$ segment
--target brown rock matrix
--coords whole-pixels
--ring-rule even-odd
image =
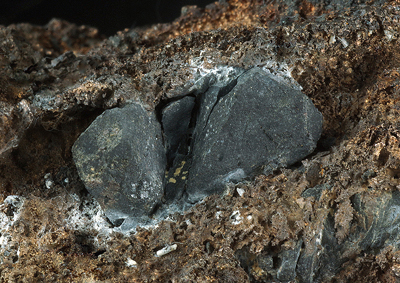
[[[54,20],[44,27],[21,24],[0,28],[0,282],[397,282],[400,277],[399,224],[400,206],[399,48],[400,5],[395,1],[360,1],[355,4],[323,2],[249,1],[232,0],[215,3],[204,8],[184,7],[180,18],[171,23],[122,31],[105,40],[95,29]],[[136,234],[122,234],[107,221],[99,205],[83,186],[72,159],[71,149],[78,136],[105,110],[140,101],[148,111],[182,93],[197,89],[204,75],[216,70],[220,66],[248,69],[258,67],[279,77],[283,83],[295,84],[307,95],[322,114],[324,122],[322,136],[314,153],[301,162],[266,175],[261,172],[255,178],[226,187],[224,195],[212,195],[183,214],[174,214],[157,226],[138,228]]]

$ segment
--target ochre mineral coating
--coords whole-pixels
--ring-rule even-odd
[[[102,41],[96,30],[55,20],[44,28],[24,24],[0,27],[0,103],[1,107],[0,140],[2,156],[0,162],[0,282],[169,282],[269,282],[294,278],[300,282],[397,282],[400,277],[400,261],[398,223],[400,155],[399,108],[398,104],[400,59],[399,6],[398,2],[372,1],[360,5],[352,1],[339,2],[277,1],[260,5],[259,1],[222,1],[203,9],[189,7],[174,23],[120,32],[115,37]],[[195,85],[191,78],[196,79],[222,65],[247,69],[256,66],[290,73],[324,116],[323,134],[315,155],[303,161],[301,166],[277,171],[267,176],[260,174],[255,180],[233,186],[222,196],[210,196],[183,215],[176,214],[156,227],[138,230],[135,235],[123,235],[112,231],[96,203],[87,193],[78,177],[70,150],[76,139],[103,110],[142,99],[150,110],[163,99],[181,94]],[[76,58],[68,57],[64,64],[51,64],[53,59],[71,50]],[[156,252],[176,244],[175,250],[158,258]],[[296,269],[291,264],[297,259]]]

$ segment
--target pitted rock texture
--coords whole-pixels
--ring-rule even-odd
[[[187,189],[188,198],[190,202],[198,201],[206,196],[222,191],[227,182],[237,182],[247,177],[263,171],[268,175],[278,168],[294,164],[312,152],[315,148],[322,131],[322,115],[314,106],[311,100],[301,92],[279,82],[259,68],[253,68],[240,76],[235,84],[224,88],[211,88],[203,94],[205,103],[200,106],[200,123],[196,124],[193,140],[193,159],[189,174]]]
[[[140,104],[131,104],[124,107],[107,110],[96,119],[77,140],[72,149],[74,159],[79,175],[90,193],[97,199],[108,217],[116,225],[120,225],[124,219],[130,216],[138,218],[138,222],[145,223],[155,208],[160,203],[164,193],[163,182],[166,163],[165,151],[162,142],[161,126],[156,119],[155,114],[146,110]]]
[[[93,29],[53,19],[45,28],[22,23],[0,28],[0,282],[219,282],[279,282],[293,278],[299,282],[398,282],[400,278],[399,219],[398,215],[400,179],[400,75],[400,6],[398,1],[343,1],[339,0],[285,1],[228,0],[209,5],[205,9],[186,7],[176,21],[147,28],[135,28],[119,32],[106,40]],[[173,213],[157,225],[137,229],[136,233],[123,233],[108,222],[97,201],[89,194],[79,176],[71,154],[72,146],[81,133],[105,110],[141,101],[149,112],[162,103],[176,101],[186,95],[195,95],[206,92],[212,81],[226,71],[230,82],[241,74],[235,70],[246,70],[259,67],[281,77],[283,83],[296,84],[313,102],[324,118],[322,135],[315,152],[298,163],[267,175],[261,172],[253,179],[227,185],[223,195],[211,195],[182,213]],[[177,155],[169,172],[171,179],[177,174],[183,182],[187,155]],[[155,256],[161,249],[177,245],[175,251],[160,257]]]
[[[321,229],[315,237],[311,238],[314,243],[313,249],[300,249],[304,243],[302,239],[298,240],[293,247],[276,249],[268,248],[256,255],[251,253],[248,246],[237,251],[236,256],[243,266],[253,278],[253,282],[288,282],[297,278],[298,282],[310,283],[315,282],[328,282],[339,273],[351,273],[350,266],[345,269],[341,268],[347,260],[343,255],[350,255],[362,251],[372,255],[377,250],[383,250],[383,257],[393,252],[392,247],[398,246],[400,239],[398,231],[400,227],[400,192],[394,192],[381,194],[372,199],[365,192],[360,192],[353,195],[353,202],[341,202],[335,215],[325,212],[320,224]],[[368,227],[359,227],[349,234],[350,225],[351,221],[368,221]],[[346,224],[337,225],[339,218],[345,218]],[[353,212],[360,219],[353,219],[351,216]],[[343,237],[343,229],[347,230],[347,235]],[[262,271],[257,271],[253,268],[258,266]]]

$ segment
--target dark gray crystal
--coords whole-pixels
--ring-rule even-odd
[[[126,217],[135,217],[139,223],[145,221],[162,199],[164,191],[163,184],[166,161],[165,152],[162,142],[161,128],[153,112],[146,111],[140,104],[132,104],[124,107],[107,110],[95,120],[77,140],[72,149],[73,156],[79,175],[89,192],[97,199],[104,210],[107,217],[115,224],[120,224]]]
[[[237,84],[227,94],[219,89],[211,88],[204,94],[202,101],[213,101],[209,103],[203,103],[200,107],[199,121],[196,125],[193,143],[192,166],[190,170],[187,189],[189,202],[195,202],[210,194],[221,192],[227,182],[236,182],[263,170],[266,174],[271,173],[276,168],[290,165],[302,159],[314,150],[322,130],[322,115],[315,107],[310,99],[300,91],[278,82],[271,76],[259,68],[253,68],[240,76],[237,80]]]

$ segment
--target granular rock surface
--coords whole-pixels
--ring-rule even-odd
[[[400,277],[399,227],[400,183],[399,31],[400,7],[396,1],[362,1],[342,3],[338,1],[233,1],[217,2],[203,9],[185,7],[176,21],[147,28],[126,29],[106,40],[93,29],[53,19],[45,28],[23,24],[0,27],[0,269],[0,282],[398,282]],[[278,77],[282,84],[294,85],[310,98],[323,117],[322,135],[313,153],[289,167],[256,174],[253,178],[226,186],[223,194],[209,196],[184,213],[174,213],[156,226],[140,227],[133,233],[122,233],[108,221],[103,209],[86,189],[79,176],[71,151],[73,144],[95,119],[108,109],[139,103],[148,111],[158,111],[157,106],[179,100],[181,93],[204,93],[210,80],[219,81],[222,65],[229,78],[236,76],[235,70],[257,67]]]

